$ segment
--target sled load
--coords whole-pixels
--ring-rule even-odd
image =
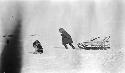
[[[106,37],[103,39],[99,41],[97,40],[101,38],[99,37],[95,38],[90,40],[91,41],[80,43],[77,44],[80,49],[91,50],[89,49],[96,50],[106,50],[110,48],[110,41],[109,43],[110,36]]]
[[[35,54],[39,53],[42,54],[43,53],[43,49],[40,42],[37,40],[34,42],[33,41],[33,46],[35,49],[34,55]]]

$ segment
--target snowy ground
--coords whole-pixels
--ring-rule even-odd
[[[22,73],[112,73],[112,70],[116,69],[114,67],[112,67],[112,65],[110,65],[111,62],[108,62],[108,61],[113,61],[114,63],[113,64],[115,64],[115,61],[118,63],[116,66],[119,66],[119,63],[116,61],[117,59],[112,57],[117,57],[117,53],[114,54],[111,52],[111,50],[81,50],[77,48],[75,50],[70,48],[67,51],[65,48],[62,47],[51,47],[49,48],[49,51],[46,50],[44,49],[44,53],[43,54],[32,54],[33,51],[25,51],[24,56],[25,59],[24,60],[25,60],[24,65],[22,70]],[[123,58],[123,54],[118,54],[118,60],[121,60],[121,58]],[[107,67],[110,67],[110,68],[107,68]],[[115,60],[115,61],[112,60]],[[110,68],[112,68],[110,69]],[[33,48],[32,49],[33,49]],[[115,55],[115,56],[114,56]],[[120,56],[119,56],[120,55]],[[122,57],[121,56],[122,56]],[[120,61],[121,62],[121,61]],[[123,61],[122,61],[123,62]],[[114,65],[115,66],[115,65]],[[121,66],[121,65],[120,65]],[[106,68],[107,68],[107,69]],[[117,68],[116,68],[117,69]],[[107,72],[106,71],[107,71]],[[115,73],[115,72],[114,73]]]

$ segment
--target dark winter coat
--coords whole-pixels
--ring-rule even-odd
[[[71,36],[66,32],[64,32],[61,34],[62,38],[62,44],[66,45],[65,44],[73,43]]]

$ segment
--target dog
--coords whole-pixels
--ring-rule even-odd
[[[40,42],[37,40],[34,42],[33,43],[33,47],[35,48],[35,52],[32,54],[37,54],[38,53],[42,54],[43,52],[43,47],[42,47]]]

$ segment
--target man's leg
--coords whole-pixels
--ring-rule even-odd
[[[74,49],[76,48],[71,44],[73,43],[69,43],[70,46]]]
[[[66,44],[62,44],[64,45],[67,50],[68,48]]]

